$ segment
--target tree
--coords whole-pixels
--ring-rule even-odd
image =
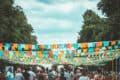
[[[82,29],[79,33],[80,36],[78,40],[77,41],[78,43],[82,42],[86,42],[97,41],[106,40],[105,36],[106,38],[106,34],[110,33],[109,32],[109,28],[107,23],[106,20],[101,18],[95,13],[91,10],[87,10],[84,14],[83,16],[84,22],[83,27],[82,25]]]
[[[13,6],[14,2],[14,0],[0,0],[0,42],[7,43],[36,43],[36,37],[31,34],[33,31],[32,26],[29,24],[28,23],[25,15],[21,7],[19,6]]]
[[[111,27],[110,26],[111,32],[109,33],[110,37],[109,36],[110,40],[113,40],[120,39],[120,8],[119,10],[120,6],[120,0],[101,0],[98,4],[98,9],[102,11],[103,15],[104,13],[107,18],[108,25],[109,24]]]

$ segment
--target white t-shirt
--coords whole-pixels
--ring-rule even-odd
[[[24,80],[24,77],[22,73],[16,73],[15,76],[15,80]]]
[[[71,80],[72,78],[72,73],[66,72],[65,71],[64,76],[66,79],[67,80]]]
[[[90,78],[86,76],[82,76],[78,79],[81,80],[90,80]]]
[[[57,72],[53,70],[52,73],[55,77],[57,74]]]
[[[36,74],[32,71],[28,71],[29,75],[30,75],[29,79],[32,80],[36,77]]]

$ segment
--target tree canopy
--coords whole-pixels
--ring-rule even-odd
[[[80,36],[77,42],[89,42],[94,41],[107,40],[103,37],[108,37],[105,35],[109,32],[109,28],[106,22],[105,23],[105,19],[100,18],[96,13],[91,10],[87,10],[84,14],[83,16],[84,22],[83,27],[82,25],[82,29],[79,33]]]
[[[83,16],[84,22],[83,27],[82,25],[82,29],[79,33],[79,37],[77,41],[78,42],[83,42],[98,41],[112,40],[116,40],[120,39],[120,8],[119,10],[120,4],[120,0],[102,0],[98,3],[99,4],[97,6],[99,11],[100,9],[105,17],[106,18],[100,18],[96,13],[91,10],[87,10],[84,14]]]
[[[36,36],[33,36],[32,34],[33,30],[32,26],[28,23],[25,15],[21,7],[19,6],[15,6],[14,4],[14,0],[0,0],[0,42],[7,43],[34,43],[38,42],[36,40]]]
[[[112,40],[120,39],[120,0],[101,0],[98,4],[98,9],[102,11],[103,15],[104,13],[107,18],[107,20],[108,24],[112,27],[110,27],[111,29],[111,33],[109,34],[111,38],[109,39]]]

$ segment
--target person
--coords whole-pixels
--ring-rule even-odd
[[[100,69],[98,69],[96,74],[94,76],[94,80],[105,80],[105,76],[102,74],[102,70]]]
[[[52,71],[53,77],[54,80],[55,80],[55,79],[57,76],[57,72],[55,68],[53,67]]]
[[[74,73],[73,78],[72,80],[78,80],[81,75],[81,73],[80,69],[75,69]]]
[[[12,68],[10,67],[7,72],[6,75],[6,79],[9,80],[14,80],[14,75],[12,71]]]
[[[29,80],[29,76],[30,76],[27,69],[25,69],[27,68],[23,69],[23,75],[25,80]]]
[[[120,80],[120,70],[118,74],[118,79]]]
[[[28,72],[29,74],[29,80],[35,80],[36,76],[36,74],[32,71],[32,67],[30,67]]]
[[[67,70],[65,70],[64,75],[66,79],[67,80],[71,80],[71,76],[72,77],[70,72]]]
[[[66,80],[65,76],[64,78],[64,73],[61,73],[60,80]]]
[[[21,71],[21,68],[17,68],[17,73],[15,75],[15,80],[24,80],[24,77]]]
[[[82,74],[79,78],[79,80],[90,80],[90,79],[86,74],[86,72],[83,68],[82,73]]]
[[[105,80],[105,76],[103,75],[101,75],[100,80]]]
[[[52,70],[49,70],[48,73],[48,78],[49,80],[53,80],[53,75]]]
[[[38,80],[44,80],[44,75],[42,70],[39,70],[37,74],[37,76]]]
[[[94,77],[94,79],[92,80],[100,80],[100,75],[99,74],[95,74]]]
[[[60,72],[61,71],[57,70],[57,75],[55,80],[60,80]]]
[[[6,78],[5,71],[2,70],[0,74],[0,80],[6,80]]]

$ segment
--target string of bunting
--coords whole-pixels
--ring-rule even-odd
[[[68,64],[73,63],[75,64],[86,63],[89,61],[93,62],[97,60],[99,60],[99,63],[101,59],[104,59],[104,61],[107,56],[106,62],[107,61],[112,59],[110,58],[119,58],[120,56],[120,49],[116,49],[114,50],[107,50],[103,53],[100,51],[97,52],[100,54],[95,55],[97,54],[89,54],[76,52],[70,51],[70,53],[67,51],[0,51],[0,58],[3,59],[4,59],[17,62],[20,63],[20,62],[29,63],[42,63],[46,64],[44,63],[48,64],[57,63],[62,64],[60,63],[64,64],[66,63]],[[85,59],[87,58],[88,60]],[[85,62],[86,60],[87,62]]]
[[[115,40],[117,41],[109,41],[97,42],[83,43],[79,43],[69,44],[71,43],[65,44],[50,44],[52,45],[48,44],[43,44],[45,45],[39,44],[41,45],[35,44],[24,44],[10,43],[0,43],[0,50],[8,50],[19,51],[23,51],[21,50],[26,51],[31,51],[31,50],[35,51],[43,49],[79,49],[94,48],[98,48],[102,47],[115,46],[115,45],[120,46],[120,40]]]
[[[120,57],[120,40],[115,40],[117,41],[110,41],[96,42],[84,43],[66,44],[57,44],[45,45],[29,44],[25,44],[7,43],[0,43],[0,59],[5,59],[13,62],[13,63],[30,64],[51,64],[55,63],[60,64],[99,64],[100,62],[112,60]]]

